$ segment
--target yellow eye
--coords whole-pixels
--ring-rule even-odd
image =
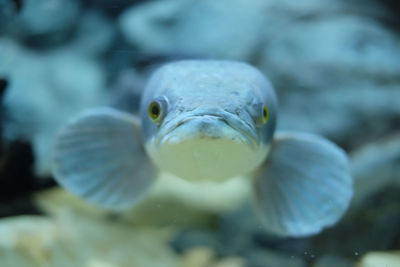
[[[268,120],[269,116],[269,111],[267,105],[264,105],[263,110],[263,121],[264,125]]]
[[[148,113],[150,118],[153,122],[157,122],[161,119],[162,115],[162,112],[160,104],[156,101],[152,101],[149,106]]]

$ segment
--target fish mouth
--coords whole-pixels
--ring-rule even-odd
[[[216,139],[223,138],[233,138],[242,143],[244,143],[254,149],[259,146],[259,137],[255,126],[248,123],[240,118],[236,115],[228,112],[223,112],[222,114],[218,114],[206,112],[194,114],[183,114],[166,122],[160,126],[160,129],[156,137],[155,144],[158,147],[173,140],[176,142],[185,138],[185,136],[176,136],[179,135],[186,135]],[[184,128],[190,125],[194,128],[191,132]]]

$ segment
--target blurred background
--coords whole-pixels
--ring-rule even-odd
[[[279,267],[400,266],[400,3],[395,0],[150,0],[0,0],[0,116],[1,120],[0,167],[0,267],[49,266],[121,267],[130,266],[234,267],[239,266]],[[209,201],[188,193],[191,189],[185,183],[177,187],[166,184],[157,186],[147,200],[131,211],[119,214],[98,210],[60,189],[52,179],[50,169],[51,144],[58,129],[69,118],[86,108],[102,105],[111,105],[136,114],[141,91],[151,71],[165,62],[187,58],[204,58],[240,60],[254,65],[270,78],[279,96],[280,106],[278,128],[282,130],[299,130],[321,134],[334,141],[349,153],[355,185],[355,193],[350,209],[339,223],[317,235],[306,238],[278,238],[264,231],[249,207],[250,203],[229,184],[227,188],[207,190]],[[222,198],[223,191],[230,196]]]

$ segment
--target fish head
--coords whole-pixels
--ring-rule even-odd
[[[170,63],[154,74],[145,91],[141,105],[141,112],[142,128],[146,151],[155,164],[163,170],[187,180],[206,180],[221,181],[233,177],[247,174],[260,165],[264,160],[269,150],[276,122],[276,98],[272,88],[264,76],[254,68],[246,64],[228,61],[181,61],[177,63]]]

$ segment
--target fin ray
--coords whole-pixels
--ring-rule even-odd
[[[141,143],[139,123],[132,115],[106,107],[101,107],[84,112],[66,124],[56,138],[53,154],[53,173],[57,181],[68,190],[92,203],[102,207],[116,210],[128,208],[141,199],[154,181],[156,176],[156,171],[145,153]]]
[[[268,229],[280,235],[287,236],[304,236],[320,232],[323,228],[333,225],[343,215],[349,204],[352,194],[352,181],[347,157],[341,149],[331,142],[319,136],[309,134],[281,133],[274,140],[271,153],[265,162],[257,172],[254,181],[255,198],[260,216]]]
[[[287,226],[291,222],[296,220],[300,216],[305,216],[308,220],[312,220],[316,219],[315,214],[311,213],[307,213],[301,214],[300,210],[296,208],[297,203],[291,201],[291,194],[299,199],[297,200],[302,200],[303,204],[308,204],[314,208],[316,204],[306,197],[307,195],[304,194],[295,187],[293,183],[292,183],[287,179],[282,179],[282,182],[275,181],[279,189],[285,197],[285,205],[277,202],[277,206],[280,206],[282,210],[285,206],[289,212],[285,213],[288,219],[283,221]],[[302,224],[298,224],[297,227],[301,229],[297,230],[300,231],[303,226]],[[283,169],[283,172],[286,172],[288,170]],[[290,226],[293,227],[295,226]]]

